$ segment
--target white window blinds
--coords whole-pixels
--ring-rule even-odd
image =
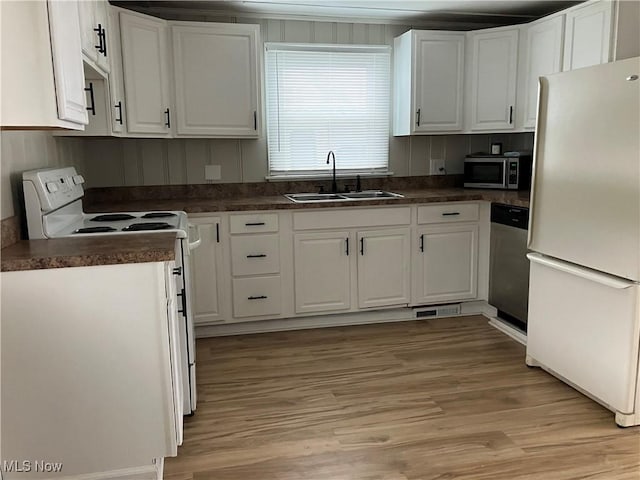
[[[267,43],[265,57],[268,151],[271,176],[326,175],[333,167],[325,163],[330,149],[335,153],[337,170],[341,173],[382,173],[388,170],[390,100],[390,46],[296,45]]]

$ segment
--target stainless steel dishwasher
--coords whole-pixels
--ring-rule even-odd
[[[492,204],[491,209],[489,303],[498,309],[498,316],[526,333],[529,280],[529,262],[526,256],[527,250],[527,234],[529,214],[528,208],[497,204]]]

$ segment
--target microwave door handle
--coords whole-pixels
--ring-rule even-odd
[[[509,186],[508,181],[508,175],[509,163],[507,159],[503,159],[503,178],[502,185],[503,183],[503,188],[508,189]]]

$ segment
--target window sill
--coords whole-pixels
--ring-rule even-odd
[[[333,176],[330,172],[329,174],[312,174],[306,175],[302,174],[282,175],[268,175],[264,177],[266,181],[270,182],[287,181],[302,181],[306,180],[310,181],[325,180],[332,180]],[[365,172],[359,173],[355,172],[347,173],[336,173],[336,179],[354,179],[358,175],[362,178],[380,178],[393,176],[394,172],[389,171],[385,172]]]

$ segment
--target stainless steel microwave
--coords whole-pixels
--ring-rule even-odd
[[[464,187],[494,189],[525,190],[530,188],[531,182],[532,161],[531,156],[507,156],[485,155],[470,155],[464,159]]]

